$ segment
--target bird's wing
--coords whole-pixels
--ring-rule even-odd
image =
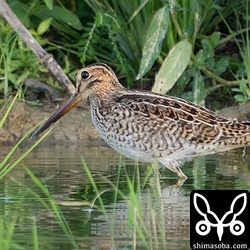
[[[250,122],[240,122],[236,120],[229,120],[205,108],[199,106],[195,104],[176,97],[158,94],[150,92],[140,92],[142,91],[135,92],[134,92],[124,94],[117,97],[116,103],[121,104],[132,111],[138,117],[144,117],[149,120],[157,120],[159,124],[163,122],[168,123],[167,132],[171,133],[171,129],[180,136],[190,141],[194,141],[200,144],[205,144],[220,141],[230,140],[232,138],[244,136],[248,133],[250,136]]]

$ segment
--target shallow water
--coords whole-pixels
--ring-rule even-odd
[[[74,146],[57,145],[46,147],[38,146],[27,158],[8,174],[4,179],[0,180],[0,234],[2,226],[5,232],[3,239],[11,234],[11,249],[34,249],[34,233],[37,229],[39,249],[136,249],[148,249],[136,233],[135,225],[131,225],[128,218],[131,217],[131,208],[128,204],[128,200],[133,197],[128,188],[127,177],[134,179],[142,185],[150,168],[147,164],[136,164],[131,160],[123,159],[109,147],[92,145]],[[151,238],[147,236],[148,248],[156,249],[156,245],[161,249],[189,249],[189,195],[192,190],[203,189],[239,189],[250,190],[250,152],[243,157],[243,149],[237,149],[226,153],[197,158],[185,164],[182,169],[189,178],[181,186],[175,175],[164,169],[160,171],[160,182],[153,173],[141,191],[135,191],[141,206],[141,212],[147,229],[150,233]],[[56,220],[53,212],[45,207],[34,194],[39,195],[45,203],[49,205],[49,200],[26,172],[24,166],[29,168],[47,188],[60,208],[67,222],[77,246],[73,245]],[[106,215],[99,207],[93,207],[89,204],[100,205],[96,199],[96,193],[83,167],[82,156],[92,174],[98,189],[103,192],[101,196],[104,204]],[[110,183],[116,184],[119,177],[119,190],[124,194],[117,197],[117,202],[114,203],[114,191]],[[0,161],[9,150],[8,148],[1,148]],[[21,149],[16,155],[20,155],[26,149]],[[13,226],[13,234],[7,232]],[[159,224],[161,230],[154,231]],[[157,237],[159,242],[155,242]]]

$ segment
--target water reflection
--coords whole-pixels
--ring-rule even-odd
[[[136,243],[136,249],[146,249],[145,245],[136,233],[136,227],[144,224],[151,237],[148,241],[148,246],[161,249],[189,249],[189,195],[192,190],[197,189],[250,189],[250,157],[247,153],[244,159],[240,149],[217,155],[197,158],[184,166],[185,172],[189,178],[182,186],[176,185],[176,176],[166,169],[160,170],[160,184],[156,176],[152,175],[146,183],[142,191],[136,191],[137,199],[140,204],[143,221],[139,220],[135,213],[141,212],[129,206],[129,201],[134,198],[127,186],[127,178],[134,180],[138,174],[137,167],[139,167],[139,180],[141,186],[146,177],[149,166],[142,164],[138,165],[127,159],[123,159],[122,163],[123,167],[119,169],[120,156],[111,149],[105,146],[87,145],[77,146],[62,146],[40,147],[34,150],[17,168],[12,171],[1,181],[0,190],[0,227],[5,228],[5,233],[11,235],[11,227],[13,226],[12,244],[11,249],[34,249],[34,228],[37,228],[38,240],[40,249],[74,249],[55,219],[54,214],[50,211],[31,194],[29,189],[42,197],[46,203],[47,199],[23,168],[23,164],[29,168],[46,186],[61,209],[77,244],[80,249],[133,249]],[[100,205],[97,199],[93,207],[87,204],[92,204],[97,195],[87,176],[82,163],[82,155],[91,172],[99,191],[103,191],[102,198],[105,207],[106,215],[99,209]],[[119,177],[119,189],[122,194],[117,196],[117,202],[114,203],[114,192],[110,183],[116,184]],[[1,153],[1,158],[10,150],[2,148]],[[17,155],[22,153],[23,148]]]

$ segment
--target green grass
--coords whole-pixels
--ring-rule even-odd
[[[48,73],[48,69],[43,66],[35,55],[31,50],[24,42],[20,36],[13,31],[10,25],[5,22],[0,16],[0,95],[3,100],[7,99],[8,95],[18,91],[19,95],[18,97],[24,99],[26,89],[23,86],[24,82],[26,78],[33,78],[52,86],[56,88],[60,87]],[[9,1],[8,4],[12,7],[14,11],[38,42],[50,53],[55,53],[53,51],[57,50],[60,58],[61,63],[64,68],[64,72],[71,76],[75,79],[75,74],[76,68],[72,69],[72,64],[66,54],[70,52],[72,54],[76,53],[74,49],[69,50],[67,44],[61,45],[53,43],[53,40],[48,39],[44,34],[50,30],[50,26],[56,27],[56,29],[63,30],[63,32],[75,35],[79,38],[79,34],[71,27],[66,24],[67,22],[77,26],[80,28],[81,24],[78,18],[71,12],[65,8],[57,6],[53,11],[49,11],[45,6],[36,2],[30,1],[30,3],[24,4],[19,1]],[[64,27],[61,23],[60,22],[64,23]]]
[[[138,165],[134,167],[132,173],[130,168],[128,173],[127,168],[123,165],[121,160],[118,166],[116,181],[113,183],[103,177],[105,181],[110,184],[110,188],[103,190],[99,188],[94,177],[84,160],[82,159],[83,167],[87,175],[88,182],[90,183],[95,193],[95,197],[92,202],[87,201],[83,201],[83,205],[89,208],[82,211],[88,213],[87,220],[82,222],[87,227],[88,223],[92,223],[91,217],[97,212],[102,213],[108,225],[110,241],[111,247],[116,248],[119,244],[116,230],[121,227],[122,222],[122,228],[126,228],[127,237],[123,240],[127,246],[132,249],[136,249],[140,246],[144,249],[167,249],[165,221],[160,184],[160,176],[156,166],[154,172],[151,167],[148,173],[141,173]],[[59,206],[45,183],[35,176],[29,168],[24,167],[26,172],[40,191],[35,191],[26,186],[26,189],[48,212],[57,222],[63,233],[74,249],[78,249],[77,244],[77,240]],[[33,226],[32,231],[34,248],[39,249],[39,242],[40,242],[38,230],[39,225],[36,222],[36,217],[32,217]],[[121,221],[116,218],[120,208],[116,205],[123,201],[126,205],[126,218]],[[109,192],[109,198],[112,194],[113,203],[112,208],[106,205],[103,196],[105,192]],[[13,241],[12,236],[14,232],[10,226],[7,233],[9,236],[8,244],[11,245]],[[13,228],[17,222],[13,220]],[[145,202],[145,191],[147,199]],[[147,187],[150,182],[150,188]]]
[[[116,204],[122,200],[126,203],[128,208],[127,213],[127,220],[121,222],[126,224],[127,232],[129,236],[126,243],[135,249],[140,245],[147,249],[166,249],[166,234],[163,209],[156,209],[154,202],[160,203],[161,193],[159,186],[159,175],[155,174],[154,181],[155,185],[152,190],[148,195],[148,200],[145,208],[145,202],[141,197],[144,187],[152,176],[151,169],[141,184],[141,176],[140,171],[138,166],[134,168],[134,173],[126,173],[126,178],[125,182],[128,193],[124,194],[120,189],[120,177],[121,173],[125,167],[120,163],[118,169],[117,181],[114,184],[110,182],[110,189],[103,190],[99,190],[94,177],[83,159],[83,166],[86,172],[89,181],[94,189],[96,196],[92,203],[83,201],[83,205],[89,207],[88,212],[90,217],[84,222],[87,227],[87,223],[92,223],[91,218],[93,212],[98,211],[102,213],[105,217],[109,226],[110,243],[113,247],[117,247],[116,229],[121,221],[116,221]],[[25,171],[40,191],[35,191],[28,187],[24,188],[40,203],[57,222],[64,234],[74,249],[78,249],[77,241],[63,213],[45,184],[36,176],[32,172],[29,168],[24,167]],[[14,234],[18,216],[12,216],[10,221],[7,226],[3,224],[6,219],[0,216],[0,235],[4,235],[2,242],[2,246],[1,250],[14,249],[22,249],[19,245],[15,244]],[[38,230],[39,225],[36,222],[37,219],[35,215],[31,216],[32,224],[33,249],[39,249],[39,242],[40,242]],[[113,196],[113,202],[114,206],[111,210],[105,203],[101,196],[108,190]]]
[[[110,240],[113,249],[117,247],[115,235],[115,230],[121,221],[116,221],[116,205],[118,201],[124,201],[127,205],[128,209],[127,216],[128,214],[127,220],[121,222],[126,224],[127,230],[127,234],[130,235],[127,240],[127,244],[132,246],[135,250],[139,245],[146,249],[166,249],[166,232],[163,205],[161,201],[162,196],[161,192],[159,171],[157,167],[154,168],[154,173],[151,167],[141,182],[141,176],[140,169],[138,165],[134,167],[134,171],[132,174],[127,172],[126,167],[120,162],[117,171],[117,179],[115,183],[105,180],[110,184],[113,195],[113,202],[114,206],[112,210],[106,207],[102,198],[102,194],[98,189],[94,178],[85,162],[83,161],[84,170],[86,171],[88,178],[92,186],[96,193],[96,197],[95,201],[99,201],[100,206],[98,208],[106,218],[108,224],[110,224],[109,230]],[[127,190],[127,194],[123,193],[120,188],[121,183],[120,182],[121,172],[125,170],[126,171],[125,190]],[[146,186],[151,178],[153,179],[150,190],[147,194],[147,201],[145,207],[145,200],[143,200],[142,195]],[[155,204],[160,204],[160,207],[155,207]],[[123,185],[123,190],[124,188],[124,182]]]
[[[1,129],[7,118],[16,100],[18,95],[16,94],[12,101],[11,102],[9,97],[9,99],[0,111],[0,114],[3,114],[1,119],[0,122],[0,129]],[[8,105],[10,101],[10,105],[8,107]],[[6,112],[5,110],[6,108]]]
[[[27,187],[28,190],[36,199],[38,201],[45,207],[48,212],[53,213],[54,216],[61,228],[64,233],[67,237],[74,248],[77,249],[77,244],[70,228],[63,214],[60,209],[60,208],[49,191],[45,184],[41,182],[41,180],[34,175],[31,170],[26,167],[25,166],[25,170],[36,185],[42,192],[45,195],[46,199],[40,195],[29,188]],[[34,239],[38,239],[34,241],[36,242],[39,240],[37,236],[37,232],[33,230]],[[44,201],[48,199],[48,202]]]
[[[33,127],[23,135],[18,141],[10,150],[7,154],[2,160],[1,158],[0,167],[0,180],[3,178],[15,167],[36,147],[40,142],[44,140],[44,139],[50,132],[52,128],[51,128],[47,131],[36,141],[23,153],[19,156],[15,156],[16,158],[13,159],[14,155],[17,149],[23,145],[21,144],[25,141],[24,140],[28,139],[31,134],[42,122]],[[2,117],[0,121],[0,130],[1,130],[9,115],[16,101],[18,96],[20,95],[19,91],[15,96],[14,98],[10,97],[6,103],[0,111],[0,113]]]
[[[53,54],[58,61],[62,62],[62,67],[67,75],[74,81],[76,71],[84,65],[99,61],[109,64],[121,78],[124,85],[150,89],[159,92],[181,97],[204,106],[206,97],[212,93],[219,99],[242,102],[249,101],[250,97],[249,79],[250,71],[249,61],[250,57],[249,48],[249,3],[245,0],[236,1],[230,0],[207,1],[189,0],[174,0],[169,2],[158,0],[121,0],[71,1],[67,4],[63,2],[41,1],[37,4],[30,0],[23,3],[19,1],[12,0],[8,2],[26,26],[44,48],[48,52]],[[20,38],[12,31],[10,26],[0,19],[0,48],[2,52],[0,56],[0,93],[5,100],[10,92],[22,89],[22,84],[26,77],[32,77],[55,87],[59,87],[31,51],[25,46]],[[233,41],[233,50],[238,46],[237,57],[227,54],[229,50],[219,50]],[[19,98],[24,98],[24,93],[20,92]]]
[[[18,213],[16,213],[16,215],[12,217],[12,220],[10,221],[8,221],[8,225],[6,225],[6,218],[4,218],[1,214],[0,219],[0,250],[6,250],[11,249],[12,246],[13,248],[13,244],[12,242],[13,238],[14,230],[18,216]]]
[[[233,75],[239,82],[238,86],[231,89],[235,93],[234,97],[238,102],[242,102],[244,103],[250,100],[250,38],[249,33],[250,29],[249,22],[250,21],[249,14],[249,1],[246,0],[244,4],[244,11],[239,13],[235,9],[235,14],[234,12],[236,22],[239,28],[238,32],[234,32],[228,23],[224,18],[222,14],[220,13],[224,22],[228,29],[239,50],[243,63],[242,67]],[[241,21],[242,19],[245,20],[244,27]]]
[[[38,60],[35,56],[24,44],[20,37],[11,30],[10,26],[6,25],[0,18],[0,30],[1,28],[0,37],[0,51],[1,49],[0,58],[0,92],[3,96],[3,99],[7,99],[9,94],[18,91],[18,97],[23,99],[23,93],[22,86],[24,81],[27,77],[31,77],[38,78],[40,73],[46,71],[41,65]]]
[[[14,154],[16,150],[21,144],[24,140],[28,138],[34,130],[36,128],[40,125],[38,123],[38,125],[28,131],[13,147],[7,154],[3,159],[0,164],[0,180],[3,178],[15,167],[35,148],[50,132],[52,128],[50,129],[45,133],[36,141],[21,155],[15,159],[11,159]]]
[[[0,166],[0,181],[3,180],[10,171],[21,163],[24,158],[46,137],[51,130],[50,129],[45,133],[36,141],[22,154],[18,156],[14,156],[17,149],[21,146],[23,141],[27,139],[31,134],[35,128],[37,128],[40,124],[26,132],[22,138],[20,138],[18,142],[14,145],[3,159],[1,159]],[[18,219],[18,211],[16,210],[14,215],[8,217],[0,215],[0,250],[17,249],[24,249],[18,245],[13,243],[13,237],[15,229],[16,224]],[[13,107],[19,94],[18,92],[13,99],[9,98],[9,99],[3,107],[0,112],[2,116],[0,123],[0,128],[1,130],[8,117]],[[33,235],[34,249],[38,249],[38,239],[36,222],[34,217],[33,222]],[[19,199],[22,200],[22,198]]]

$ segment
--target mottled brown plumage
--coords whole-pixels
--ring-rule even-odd
[[[202,155],[229,150],[234,148],[246,146],[250,144],[250,121],[240,122],[236,120],[230,120],[220,116],[211,111],[181,99],[174,97],[144,91],[128,90],[121,85],[112,69],[106,65],[101,63],[96,63],[88,66],[80,70],[77,75],[76,94],[61,108],[39,129],[33,134],[35,135],[41,132],[58,119],[81,100],[86,100],[90,102],[92,119],[95,126],[105,141],[117,151],[130,158],[143,162],[153,162],[158,161],[181,177],[186,177],[180,168],[181,164],[192,157]]]

